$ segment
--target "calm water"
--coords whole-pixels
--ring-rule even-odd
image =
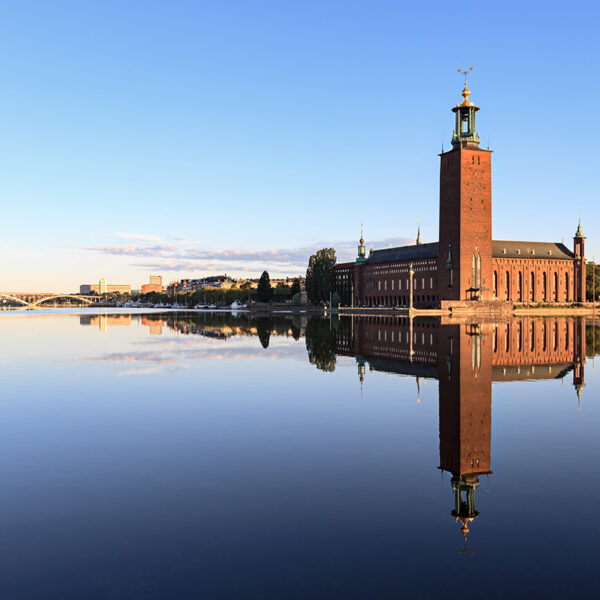
[[[439,320],[369,319],[310,319],[283,314],[273,319],[211,314],[35,315],[0,314],[1,413],[0,460],[0,599],[269,599],[506,598],[597,597],[597,548],[599,540],[600,376],[594,370],[595,332],[590,322],[567,319],[527,319],[506,323],[440,324]]]

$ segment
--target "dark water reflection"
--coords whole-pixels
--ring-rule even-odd
[[[402,598],[595,597],[594,565],[600,529],[597,510],[600,487],[598,380],[594,367],[598,333],[590,321],[564,318],[524,319],[495,323],[393,318],[309,318],[305,315],[257,316],[206,313],[128,314],[76,316],[13,316],[0,319],[3,407],[0,579],[0,598]]]

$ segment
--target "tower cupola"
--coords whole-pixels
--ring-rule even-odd
[[[455,114],[455,127],[452,139],[452,144],[453,148],[463,147],[472,148],[477,148],[479,144],[480,140],[477,134],[475,120],[475,115],[479,108],[474,103],[469,101],[469,97],[471,93],[467,85],[467,76],[473,68],[459,71],[464,73],[465,77],[464,88],[462,92],[463,101],[455,106],[452,110]]]
[[[361,236],[359,241],[358,250],[358,255],[356,261],[357,264],[362,264],[366,259],[366,251],[362,229],[362,225],[361,227]]]

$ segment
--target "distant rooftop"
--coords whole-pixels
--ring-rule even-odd
[[[513,241],[493,240],[492,245],[492,257],[497,258],[524,258],[570,260],[574,259],[574,254],[563,243],[547,242]],[[376,264],[420,259],[435,258],[439,257],[439,242],[429,243],[374,250],[365,260],[365,264]]]
[[[439,242],[429,243],[377,250],[373,251],[366,260],[366,264],[388,263],[389,262],[429,258],[437,258],[439,253]]]
[[[540,259],[544,258],[551,259],[572,260],[575,256],[563,243],[543,242],[517,241],[510,241],[494,240],[492,243],[492,254],[494,258],[533,258]]]

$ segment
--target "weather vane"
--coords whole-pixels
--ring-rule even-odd
[[[474,69],[474,67],[471,67],[467,69],[458,69],[457,71],[464,74],[465,80],[465,86],[467,83],[467,77]]]

